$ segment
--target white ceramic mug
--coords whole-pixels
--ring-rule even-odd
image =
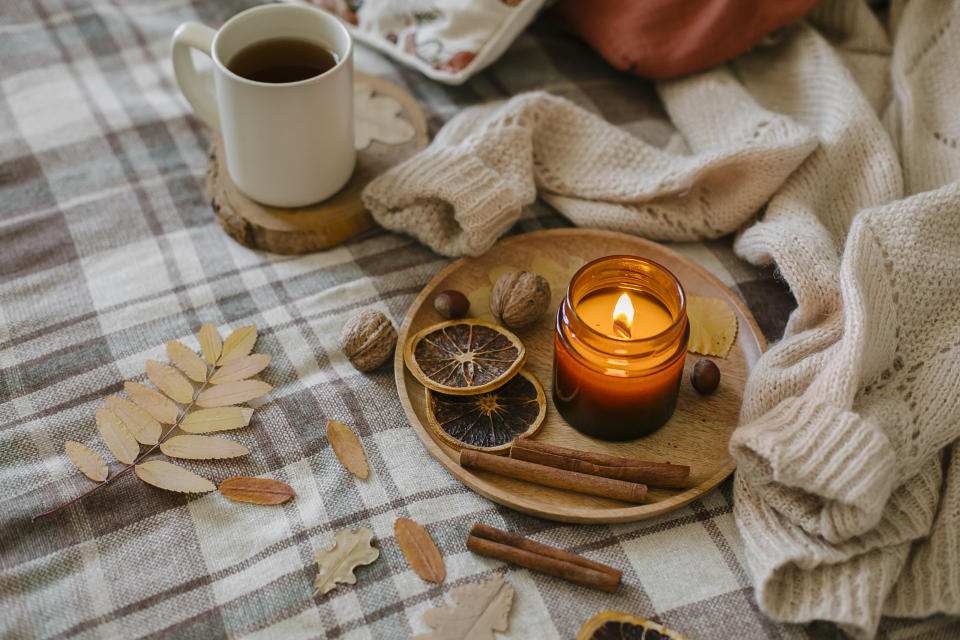
[[[316,8],[291,4],[274,4],[255,7],[237,14],[217,30],[195,23],[183,23],[175,32],[172,43],[172,58],[177,84],[200,118],[222,135],[228,173],[239,189],[253,200],[277,207],[298,207],[318,202],[336,193],[349,179],[355,164],[353,109],[353,45],[350,35],[338,19]],[[339,62],[326,72],[298,82],[270,83],[252,81],[230,71],[227,66],[234,55],[249,44],[273,38],[296,38],[312,41],[335,53]],[[196,70],[189,50],[193,47],[213,59],[213,82]]]

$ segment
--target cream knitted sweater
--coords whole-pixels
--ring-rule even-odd
[[[857,636],[873,636],[881,615],[912,616],[960,612],[960,270],[960,3],[934,0],[893,3],[885,26],[861,2],[835,0],[731,65],[657,87],[683,142],[661,151],[563,100],[543,94],[521,95],[501,105],[467,110],[448,123],[428,150],[369,184],[363,200],[381,225],[410,233],[445,255],[480,254],[515,222],[522,206],[539,195],[579,225],[627,231],[662,240],[692,240],[744,229],[734,244],[738,254],[755,263],[775,263],[799,301],[781,341],[769,348],[747,382],[740,424],[730,444],[738,463],[735,513],[762,609],[783,621],[833,620]]]

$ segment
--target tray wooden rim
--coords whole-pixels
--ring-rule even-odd
[[[717,486],[735,470],[737,464],[728,454],[729,462],[718,471],[700,483],[666,499],[647,504],[605,509],[597,513],[569,514],[544,509],[502,489],[475,472],[463,468],[444,451],[450,447],[439,442],[428,425],[423,425],[408,397],[411,392],[422,392],[422,386],[412,390],[408,389],[402,347],[405,343],[415,316],[438,284],[473,258],[465,257],[457,260],[442,270],[431,279],[410,305],[398,332],[398,346],[394,359],[394,372],[399,397],[408,421],[421,442],[433,458],[464,485],[480,495],[497,503],[527,514],[551,520],[574,523],[591,524],[632,522],[667,513],[686,505]],[[736,307],[741,320],[746,320],[746,325],[740,324],[738,342],[748,328],[760,355],[767,349],[766,341],[751,312],[735,293],[720,280],[698,263],[661,244],[640,237],[613,231],[577,228],[563,228],[537,231],[508,237],[497,242],[500,247],[515,243],[531,243],[544,236],[570,236],[580,240],[590,237],[597,239],[610,239],[635,243],[640,253],[645,248],[661,253],[695,271],[714,286],[724,291],[728,300]],[[747,361],[748,371],[753,364]]]

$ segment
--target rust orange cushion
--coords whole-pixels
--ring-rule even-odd
[[[581,0],[559,0],[552,10],[553,17],[582,38],[616,68],[654,79],[670,78],[705,69],[723,62],[744,52],[773,31],[803,16],[818,0],[595,0],[588,2]]]

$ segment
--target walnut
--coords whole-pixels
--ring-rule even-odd
[[[536,322],[547,308],[551,298],[550,286],[544,277],[525,271],[515,271],[503,275],[495,282],[491,290],[489,299],[491,312],[496,319],[509,328],[520,329],[530,326]]]
[[[347,321],[340,334],[338,345],[341,350],[355,368],[360,371],[370,371],[385,363],[394,351],[397,341],[397,333],[390,321],[382,312],[369,309],[356,314]]]

